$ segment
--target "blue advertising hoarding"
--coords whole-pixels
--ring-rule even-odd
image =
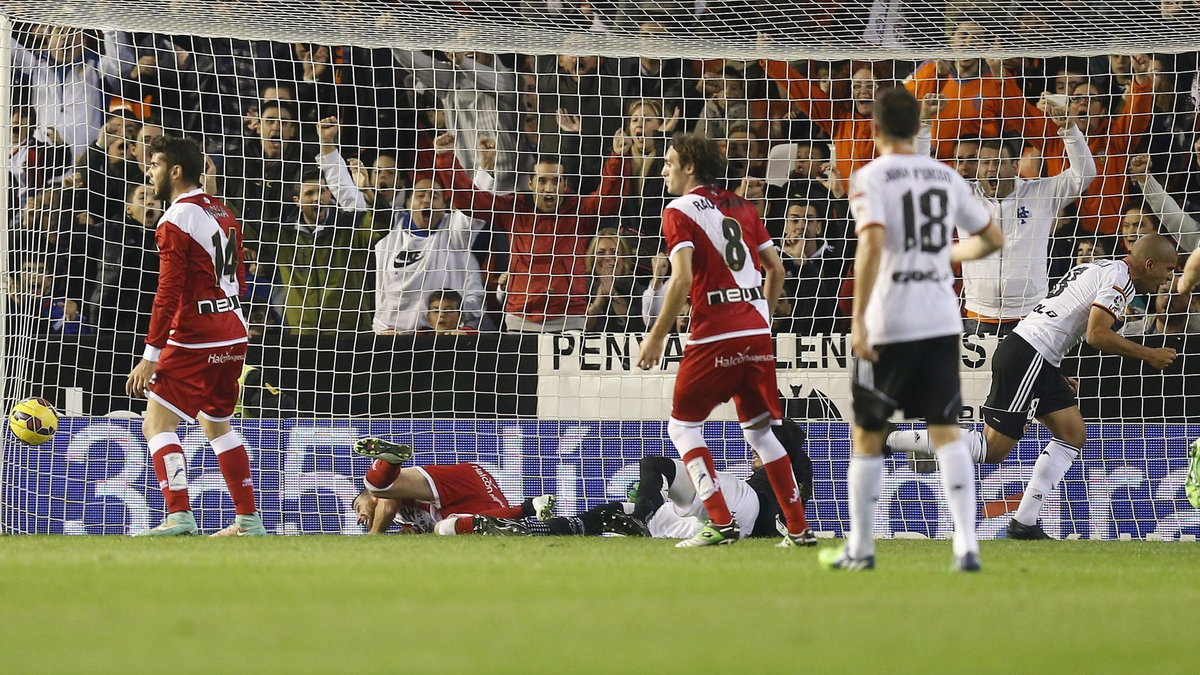
[[[572,513],[623,497],[637,475],[637,460],[644,455],[675,456],[663,423],[630,421],[244,420],[238,423],[250,453],[261,513],[269,530],[279,534],[361,534],[350,505],[370,461],[352,454],[349,447],[357,438],[371,434],[411,444],[416,448],[414,464],[477,462],[494,474],[511,502],[551,491],[559,496],[560,513]],[[163,505],[138,420],[99,418],[65,419],[53,442],[36,449],[6,439],[2,467],[2,524],[4,533],[129,534],[158,523]],[[1200,515],[1183,496],[1187,444],[1200,433],[1194,425],[1091,425],[1083,459],[1072,467],[1058,494],[1043,509],[1043,526],[1056,537],[1194,539],[1200,532]],[[914,475],[898,457],[887,462],[876,530],[884,536],[946,537],[951,527],[937,474]],[[808,509],[814,529],[840,535],[847,526],[845,474],[849,456],[848,426],[844,423],[809,424],[807,448],[815,466],[814,499]],[[186,428],[180,436],[188,459],[192,501],[202,530],[216,530],[231,521],[233,513],[216,461],[197,426]],[[997,502],[1020,492],[1047,437],[1039,426],[1005,464],[980,466],[980,502]],[[749,453],[736,422],[711,422],[704,429],[720,468],[747,476]],[[1009,515],[981,520],[981,538],[1001,537]]]

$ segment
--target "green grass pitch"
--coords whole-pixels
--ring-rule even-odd
[[[948,541],[880,541],[875,572],[837,573],[819,569],[814,550],[777,550],[761,539],[713,549],[675,550],[669,541],[640,539],[433,537],[272,537],[264,540],[142,539],[31,536],[0,538],[0,665],[2,672],[325,673],[758,673],[1064,673],[1195,672],[1194,612],[1200,599],[1200,548],[1190,543],[1111,542],[984,542],[981,575],[951,574]]]

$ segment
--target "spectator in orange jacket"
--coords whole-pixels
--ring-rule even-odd
[[[1128,85],[1122,110],[1116,114],[1114,97],[1104,94],[1094,84],[1086,83],[1075,87],[1069,105],[1070,113],[1080,119],[1089,146],[1097,161],[1099,173],[1081,200],[1078,211],[1080,228],[1088,232],[1111,235],[1120,228],[1123,210],[1127,203],[1128,170],[1130,157],[1137,150],[1135,146],[1150,128],[1154,103],[1152,60],[1149,54],[1139,54],[1132,57],[1132,82]]]
[[[502,228],[508,233],[511,248],[505,304],[505,323],[509,330],[532,332],[586,329],[589,297],[586,248],[598,228],[600,217],[618,214],[631,168],[628,156],[632,140],[621,129],[613,136],[613,153],[603,165],[600,184],[592,194],[579,197],[571,195],[562,164],[557,158],[542,157],[535,164],[528,185],[532,194],[498,195],[474,188],[473,179],[454,159],[455,139],[452,133],[444,133],[435,140],[435,168],[441,183],[453,186],[452,201],[454,207]]]
[[[973,57],[949,62],[930,61],[920,66],[904,84],[920,101],[930,94],[942,94],[945,103],[932,122],[933,156],[946,160],[953,157],[955,141],[962,136],[999,137],[1005,132],[1016,134],[1041,151],[1047,162],[1050,176],[1056,174],[1063,169],[1063,148],[1057,125],[1048,119],[1043,112],[1028,102],[1019,88],[1004,72],[984,75],[982,59]],[[952,49],[964,51],[989,48],[987,31],[977,22],[966,20],[957,25],[950,39]]]
[[[764,60],[762,64],[769,78],[785,88],[793,104],[833,140],[836,168],[842,178],[844,190],[851,173],[875,157],[872,117],[877,77],[869,64],[860,64],[852,70],[850,83],[851,96],[849,101],[832,99],[829,93],[791,67],[787,62]]]

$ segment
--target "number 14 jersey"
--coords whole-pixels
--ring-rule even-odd
[[[239,299],[245,288],[241,227],[230,209],[219,200],[197,189],[179,196],[165,211],[157,226],[156,239],[160,257],[158,290],[155,295],[146,344],[149,349],[161,349],[169,343],[181,347],[202,348],[223,346],[247,341],[247,329]]]
[[[906,342],[962,333],[958,299],[953,289],[954,274],[951,268],[949,251],[955,227],[974,235],[990,225],[990,217],[986,209],[975,199],[967,182],[948,166],[923,155],[892,153],[875,159],[852,174],[850,205],[857,235],[870,227],[883,227],[885,241],[875,282],[864,318],[871,345]]]
[[[693,284],[690,293],[692,305],[689,344],[700,344],[744,336],[770,333],[769,310],[764,296],[763,275],[760,270],[759,251],[774,245],[753,204],[729,191],[711,185],[700,187],[671,201],[663,213],[663,231],[670,257],[683,248],[692,247]]]

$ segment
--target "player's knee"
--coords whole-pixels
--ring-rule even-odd
[[[678,452],[682,455],[696,448],[707,447],[702,433],[702,423],[681,421],[671,418],[668,422],[668,435]]]
[[[757,453],[761,461],[765,464],[777,460],[786,456],[786,451],[768,425],[760,428],[744,428],[743,433],[748,443]]]

